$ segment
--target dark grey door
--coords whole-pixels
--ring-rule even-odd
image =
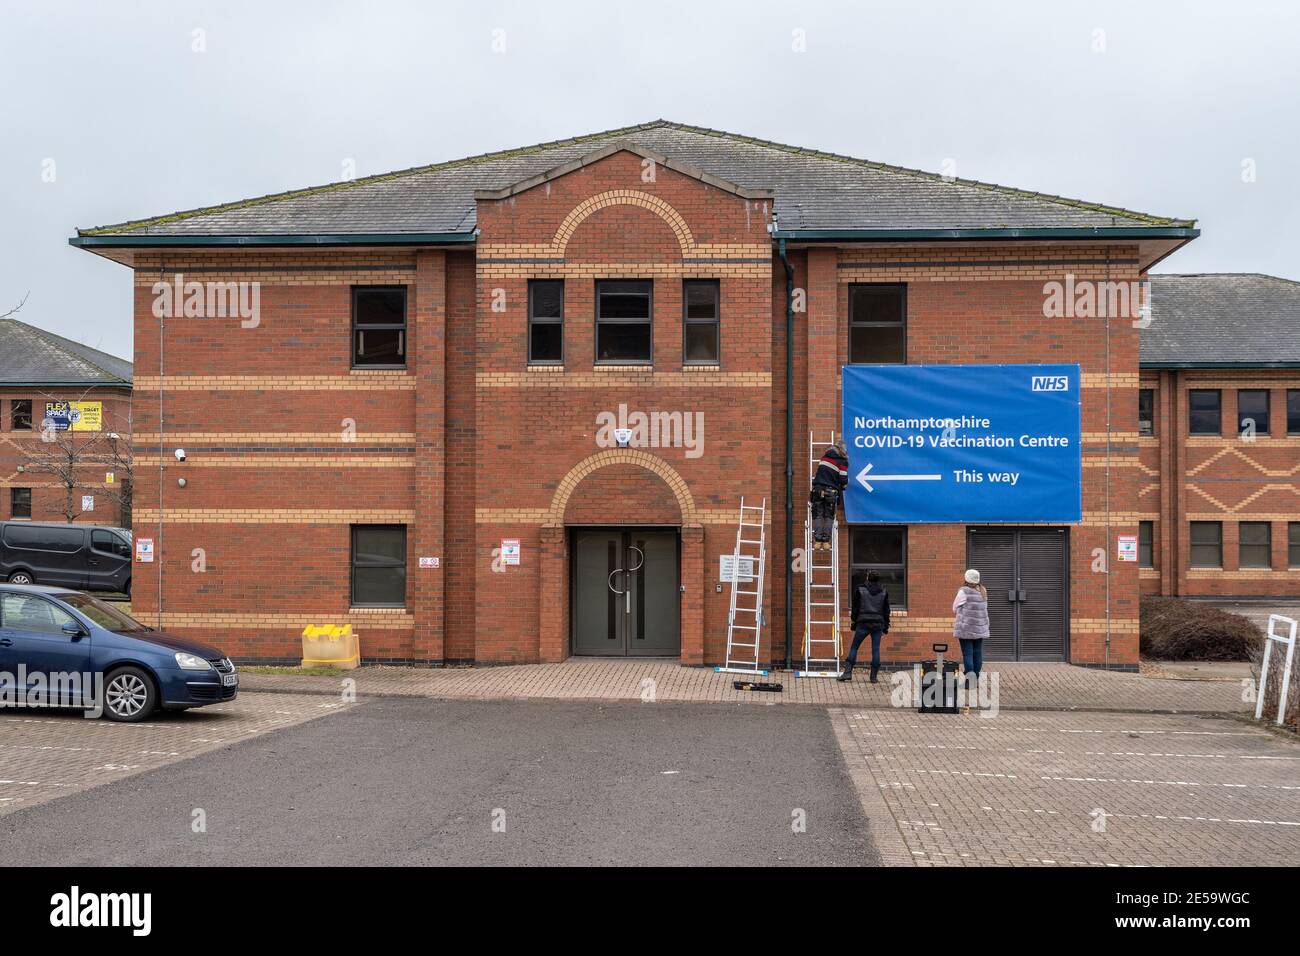
[[[575,655],[640,656],[677,656],[680,652],[678,570],[678,540],[676,530],[654,529],[577,529],[572,534],[571,592],[572,648]]]
[[[984,656],[991,660],[1041,661],[1063,661],[1067,659],[1068,634],[1067,599],[1068,539],[1064,529],[973,529],[968,530],[968,566],[979,570],[989,598],[990,636],[985,642]]]

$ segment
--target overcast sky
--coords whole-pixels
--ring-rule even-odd
[[[934,171],[955,160],[955,175],[1198,220],[1204,235],[1159,266],[1159,272],[1254,271],[1300,279],[1300,3],[1256,0],[1115,2],[815,2],[504,2],[94,0],[85,3],[0,1],[0,313],[29,292],[22,319],[119,355],[131,356],[130,271],[66,244],[76,229],[338,180],[351,159],[359,176],[663,118]]]

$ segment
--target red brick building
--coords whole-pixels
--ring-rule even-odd
[[[1139,488],[1142,592],[1194,598],[1259,598],[1300,600],[1300,338],[1300,283],[1270,276],[1246,274],[1152,276],[1152,322],[1142,335],[1139,434],[1141,481]]]
[[[810,437],[840,430],[839,367],[851,363],[1079,363],[1082,374],[1082,521],[1067,526],[841,525],[843,578],[878,568],[894,593],[895,623],[883,645],[887,661],[916,661],[951,634],[951,597],[973,555],[1034,579],[1035,609],[1001,608],[992,656],[1129,668],[1137,664],[1138,563],[1106,561],[1148,515],[1138,421],[1139,331],[1131,317],[1048,316],[1043,303],[1049,283],[1128,284],[1198,234],[1193,223],[939,176],[662,122],[79,233],[72,243],[131,267],[135,284],[136,537],[155,541],[155,566],[136,569],[135,610],[171,630],[211,638],[243,659],[295,660],[304,625],[352,623],[367,661],[547,662],[576,654],[668,655],[694,665],[723,658],[729,599],[718,566],[735,544],[738,500],[768,502],[765,661],[801,655],[803,584],[784,559],[802,545]]]
[[[69,521],[130,527],[131,395],[132,363],[9,317],[0,323],[0,520]],[[86,497],[92,498],[90,511],[82,509]]]

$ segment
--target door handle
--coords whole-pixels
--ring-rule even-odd
[[[1015,603],[1018,599],[1017,594],[1019,593],[1014,589],[1010,589],[1007,593],[1007,599],[1009,603]]]
[[[4,647],[12,646],[13,640],[9,638],[0,638],[0,646],[6,646]]]
[[[613,586],[612,581],[613,576],[617,574],[622,573],[625,569],[616,569],[611,571],[607,578],[607,585],[611,591],[617,594],[624,594],[625,592],[619,590]]]
[[[1022,589],[1017,592],[1018,594],[1017,600],[1020,602],[1027,602],[1027,591]]]

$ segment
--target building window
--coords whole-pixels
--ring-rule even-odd
[[[1271,524],[1267,522],[1240,522],[1238,527],[1239,535],[1239,568],[1271,568]]]
[[[405,287],[353,287],[353,367],[401,368],[406,366],[407,359],[407,291]]]
[[[850,532],[850,579],[853,588],[865,582],[867,571],[876,570],[881,582],[888,590],[891,608],[905,608],[907,604],[906,547],[906,526],[854,526]]]
[[[406,526],[357,525],[352,527],[352,567],[351,606],[372,606],[395,607],[405,606],[406,584]]]
[[[1300,434],[1300,389],[1288,389],[1286,394],[1287,410],[1287,431],[1288,435]]]
[[[1221,435],[1221,392],[1216,389],[1193,389],[1188,391],[1189,401],[1189,433],[1195,435]]]
[[[1222,568],[1222,522],[1194,521],[1190,523],[1190,565],[1195,568]]]
[[[1140,568],[1154,568],[1154,521],[1139,521],[1138,550],[1138,563]]]
[[[1270,428],[1270,392],[1265,389],[1238,389],[1238,419],[1237,430],[1239,436],[1250,434],[1268,436]]]
[[[31,488],[12,487],[10,490],[11,506],[10,510],[11,518],[18,519],[30,519],[32,515],[32,492]]]
[[[22,400],[16,399],[11,402],[11,430],[32,430],[32,399]]]
[[[853,364],[896,364],[906,362],[906,285],[851,285],[849,289],[849,362]]]
[[[648,281],[602,281],[597,283],[596,338],[596,359],[598,363],[621,364],[650,364],[652,360],[652,283]]]
[[[1152,436],[1154,432],[1154,389],[1144,388],[1138,391],[1138,435],[1143,436]]]
[[[562,280],[535,280],[528,283],[528,326],[529,346],[528,361],[532,364],[563,364],[563,322],[564,284]]]
[[[720,360],[720,286],[717,280],[688,280],[683,283],[683,317],[684,321],[683,338],[683,364],[718,364]]]
[[[1288,527],[1288,565],[1292,568],[1300,568],[1300,522],[1289,522]]]

